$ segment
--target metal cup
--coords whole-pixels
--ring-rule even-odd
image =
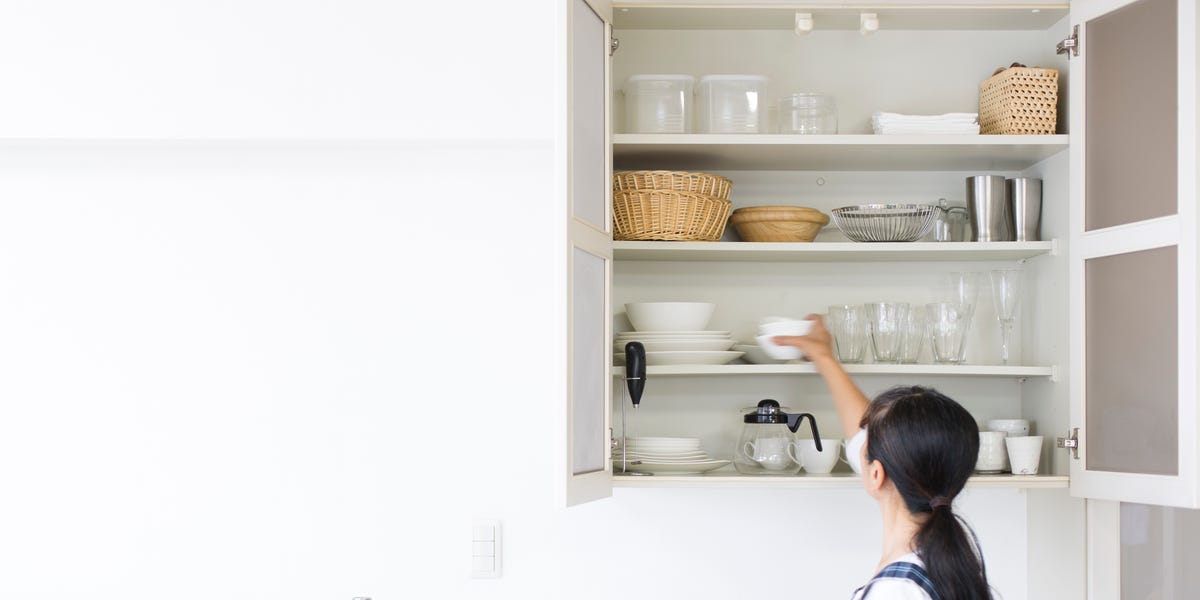
[[[1040,241],[1040,217],[1042,201],[1042,180],[1030,178],[1016,178],[1006,180],[1006,208],[1012,221],[1015,241]]]
[[[1006,185],[1004,176],[983,175],[966,177],[968,215],[972,230],[970,241],[990,242],[1001,241],[1013,241],[1011,218],[1011,213],[1006,208]]]

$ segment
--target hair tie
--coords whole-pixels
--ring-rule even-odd
[[[931,498],[929,502],[931,509],[935,510],[940,507],[947,507],[951,506],[952,498],[948,498],[944,496],[938,495]]]

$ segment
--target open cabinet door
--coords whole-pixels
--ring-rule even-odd
[[[1071,462],[1071,494],[1093,499],[1194,508],[1198,506],[1197,385],[1197,288],[1196,15],[1195,0],[1072,0],[1071,21],[1077,28],[1079,55],[1071,57],[1069,80],[1071,142],[1070,327],[1071,423],[1078,431],[1078,454]]]
[[[611,186],[611,146],[608,93],[611,3],[594,0],[566,0],[567,6],[567,148],[568,326],[568,355],[566,491],[566,505],[573,505],[612,495],[612,475],[610,455],[611,388],[610,301],[612,249]]]

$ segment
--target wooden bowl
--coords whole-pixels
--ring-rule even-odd
[[[742,207],[733,211],[729,221],[743,240],[750,242],[812,242],[823,227],[829,223],[831,217],[815,209],[804,207],[782,206]]]

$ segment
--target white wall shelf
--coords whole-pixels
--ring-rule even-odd
[[[614,169],[722,170],[883,171],[1013,171],[1025,169],[1068,148],[1069,135],[796,135],[774,134],[617,134],[613,136]]]
[[[1054,366],[956,365],[924,364],[847,364],[842,367],[851,375],[915,375],[1024,378],[1035,377],[1054,377]],[[786,363],[773,365],[745,364],[705,365],[663,365],[647,367],[647,375],[658,376],[731,375],[816,375],[817,371],[811,363]],[[612,375],[622,377],[626,374],[624,366],[614,366]]]
[[[842,0],[835,3],[817,1],[799,2],[779,2],[780,7],[769,7],[770,2],[758,2],[755,10],[746,10],[727,1],[711,2],[706,7],[704,0],[685,7],[665,7],[660,0],[625,0],[614,4],[614,29],[701,29],[706,30],[739,29],[761,30],[794,28],[794,14],[799,11],[811,13],[817,30],[859,30],[861,12],[873,12],[880,18],[881,30],[1044,30],[1068,14],[1067,2],[1045,2],[1038,0],[1010,0],[1005,7],[982,5],[974,8],[961,1],[952,6],[886,7],[877,2],[865,5],[869,10],[849,5]]]
[[[614,259],[620,260],[775,262],[889,262],[912,261],[1018,261],[1055,252],[1055,241],[1029,242],[898,242],[876,243],[838,242],[793,243],[775,242],[724,242],[614,241]]]
[[[744,475],[727,467],[719,471],[694,475],[656,475],[644,476],[614,474],[613,481],[615,487],[642,488],[710,488],[807,489],[848,489],[861,487],[862,483],[859,476],[851,472],[814,475],[803,473],[787,476],[762,476]],[[1067,488],[1069,484],[1069,475],[1021,475],[1002,474],[998,475],[977,475],[970,477],[967,488],[1010,489],[1038,489]]]

